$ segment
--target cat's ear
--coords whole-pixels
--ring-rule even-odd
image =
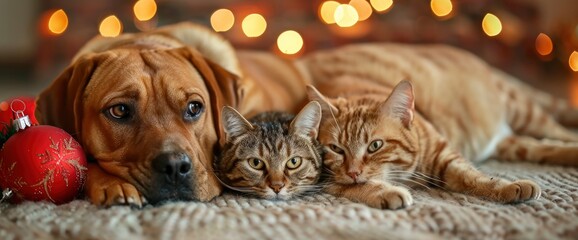
[[[387,99],[382,105],[380,109],[382,113],[387,115],[387,116],[400,119],[406,128],[409,128],[413,120],[414,114],[414,98],[413,87],[410,81],[404,80],[397,84],[390,95]]]
[[[319,92],[316,88],[311,85],[307,85],[307,91],[308,99],[311,101],[316,101],[320,104],[322,111],[322,115],[326,118],[332,118],[336,115],[338,115],[339,110],[332,104],[329,101],[326,97]]]
[[[299,112],[290,125],[290,129],[291,133],[314,139],[316,139],[318,135],[319,127],[321,119],[322,110],[320,104],[316,101],[311,101]]]
[[[225,106],[222,110],[222,122],[227,141],[231,140],[244,134],[253,129],[253,126],[237,111],[231,107]]]

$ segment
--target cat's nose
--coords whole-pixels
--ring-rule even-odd
[[[349,176],[356,182],[357,182],[357,179],[361,173],[361,171],[359,170],[356,170],[352,171],[348,171],[347,174]]]
[[[269,185],[270,187],[275,193],[279,193],[281,190],[285,185],[283,182],[273,182]]]

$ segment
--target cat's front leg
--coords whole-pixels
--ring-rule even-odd
[[[383,209],[396,209],[408,207],[413,204],[413,199],[409,191],[405,188],[389,184],[385,182],[377,181],[369,181],[361,184],[339,184],[335,183],[331,184],[325,188],[326,192],[335,196],[344,197],[352,201],[366,204],[371,207]]]
[[[541,194],[541,189],[535,182],[528,180],[518,180],[513,182],[497,177],[491,177],[479,171],[468,161],[450,150],[446,150],[439,154],[437,160],[434,160],[433,172],[432,176],[437,176],[443,183],[446,189],[467,194],[473,195],[497,202],[508,203],[516,203],[539,198]]]

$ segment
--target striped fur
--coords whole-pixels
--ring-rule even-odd
[[[234,190],[267,199],[280,199],[285,200],[314,190],[321,173],[321,164],[320,145],[316,139],[322,110],[317,102],[311,102],[295,117],[289,114],[276,112],[266,112],[253,117],[249,123],[237,112],[231,108],[223,108],[223,123],[227,137],[226,143],[221,154],[215,164],[217,175],[224,185]],[[292,168],[289,162],[297,159],[301,162],[298,167]],[[255,168],[251,161],[261,161],[263,165],[260,169]]]
[[[410,193],[399,185],[414,183],[418,185],[428,184],[505,203],[523,201],[540,197],[540,187],[529,180],[510,181],[485,175],[474,168],[471,162],[478,162],[492,156],[506,160],[523,160],[544,163],[578,166],[578,136],[558,123],[577,125],[576,111],[565,102],[523,84],[516,79],[489,66],[469,53],[445,46],[411,46],[395,44],[367,44],[347,47],[335,50],[317,52],[305,57],[297,65],[311,76],[312,81],[322,94],[310,91],[313,100],[320,101],[323,111],[319,140],[328,152],[323,159],[333,176],[334,184],[327,188],[329,192],[377,207],[393,209],[410,205],[412,201]],[[386,103],[392,88],[402,79],[411,79],[415,93],[415,110],[408,106],[415,114],[409,127],[405,126],[402,120],[378,109]],[[379,152],[370,154],[366,151],[369,145],[374,139],[381,139],[384,143]],[[331,143],[345,150],[343,155],[331,151]]]

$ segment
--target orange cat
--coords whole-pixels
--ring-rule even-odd
[[[395,44],[366,44],[310,54],[298,63],[303,71],[308,73],[320,92],[309,89],[310,98],[321,103],[323,110],[319,139],[327,151],[323,161],[330,173],[332,182],[327,188],[328,192],[376,207],[394,209],[411,205],[412,199],[408,191],[397,183],[430,184],[504,203],[517,202],[538,198],[540,194],[539,186],[528,180],[511,181],[487,176],[474,168],[470,161],[480,161],[492,156],[506,160],[520,160],[578,166],[578,145],[565,142],[578,142],[578,136],[557,123],[554,117],[575,124],[576,111],[571,109],[568,104],[524,85],[513,78],[491,67],[472,55],[453,48],[441,46],[411,46]],[[391,88],[404,78],[411,79],[415,87],[407,81],[401,82],[392,92]]]

